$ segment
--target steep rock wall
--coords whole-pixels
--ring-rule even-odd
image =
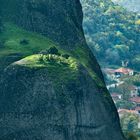
[[[77,62],[72,63],[48,62],[45,60],[38,60],[43,63],[43,67],[36,68],[37,64],[33,67],[26,67],[30,64],[24,60],[24,59],[14,63],[7,67],[4,71],[0,81],[0,116],[1,120],[0,125],[0,140],[7,140],[15,139],[26,140],[92,140],[123,140],[124,138],[120,129],[119,120],[116,109],[110,96],[104,84],[104,82],[99,65],[93,55],[87,47],[83,33],[82,24],[82,9],[79,0],[61,0],[57,1],[53,0],[30,0],[26,1],[14,0],[4,1],[0,0],[2,4],[3,18],[6,21],[10,21],[27,30],[40,33],[48,37],[59,44],[61,48],[70,52],[75,59],[79,60],[78,65]],[[81,48],[84,48],[87,56],[80,57],[81,53]],[[73,55],[78,48],[80,50],[77,55]],[[94,72],[97,77],[91,76]],[[88,64],[84,65],[85,59]],[[32,63],[35,63],[33,58]],[[100,81],[103,86],[100,86]],[[66,62],[68,61],[63,58]]]

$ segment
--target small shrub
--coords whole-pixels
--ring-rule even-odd
[[[42,50],[42,51],[38,53],[40,54],[47,55],[48,54],[48,50]]]
[[[71,56],[67,54],[64,54],[61,56],[67,59]]]
[[[28,45],[29,43],[29,41],[25,39],[21,40],[20,39],[20,44],[23,45]]]
[[[49,47],[51,48],[47,51],[49,55],[50,54],[54,54],[58,55],[59,53],[58,54],[58,49],[55,47]]]
[[[131,132],[129,132],[125,134],[127,139],[128,140],[138,140],[138,138],[135,133]]]

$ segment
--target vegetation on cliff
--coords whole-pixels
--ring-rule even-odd
[[[63,59],[64,57],[68,57],[70,56],[76,59],[77,62],[82,64],[87,69],[89,73],[95,81],[99,86],[103,86],[104,85],[100,79],[97,75],[92,69],[90,57],[87,54],[89,50],[85,48],[82,46],[77,46],[75,50],[70,50],[68,51],[59,47],[57,44],[46,37],[43,36],[36,33],[31,32],[27,31],[22,28],[19,27],[12,23],[7,22],[2,26],[4,27],[2,33],[0,34],[1,44],[0,51],[0,55],[1,67],[5,67],[15,61],[17,61],[25,57],[30,58],[32,58],[32,56],[30,57],[26,57],[35,54],[43,53],[42,54],[46,53],[47,49],[49,50],[51,48],[55,48],[60,52],[56,55],[63,55],[61,56],[54,56],[57,57],[59,59]],[[43,68],[43,64],[34,64],[34,67],[42,66]],[[33,63],[29,66],[33,65],[34,62],[31,62]]]
[[[14,24],[6,23],[5,22],[3,31],[0,35],[0,39],[3,47],[0,48],[0,58],[2,58],[12,54],[18,54],[24,57],[25,56],[30,55],[36,53],[37,53],[42,50],[53,46],[56,46],[55,43],[50,40],[49,39],[35,33],[33,33],[23,30],[25,29],[20,28]]]

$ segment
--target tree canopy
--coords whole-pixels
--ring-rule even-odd
[[[106,1],[102,0],[82,0],[84,13],[85,17],[84,18],[84,29],[86,37],[89,47],[90,47],[101,64],[120,65],[122,61],[129,60],[129,66],[134,68],[139,69],[138,64],[140,64],[140,56],[138,53],[140,50],[140,23],[139,25],[140,16],[139,14],[133,13],[126,10],[120,6],[116,5],[112,2],[109,0]]]

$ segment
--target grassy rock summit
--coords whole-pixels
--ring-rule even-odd
[[[0,33],[0,140],[124,140],[123,134],[122,134],[116,109],[112,100],[106,88],[100,68],[94,56],[86,44],[82,27],[82,9],[79,0],[26,0],[0,0],[1,3],[0,8],[1,12]]]

